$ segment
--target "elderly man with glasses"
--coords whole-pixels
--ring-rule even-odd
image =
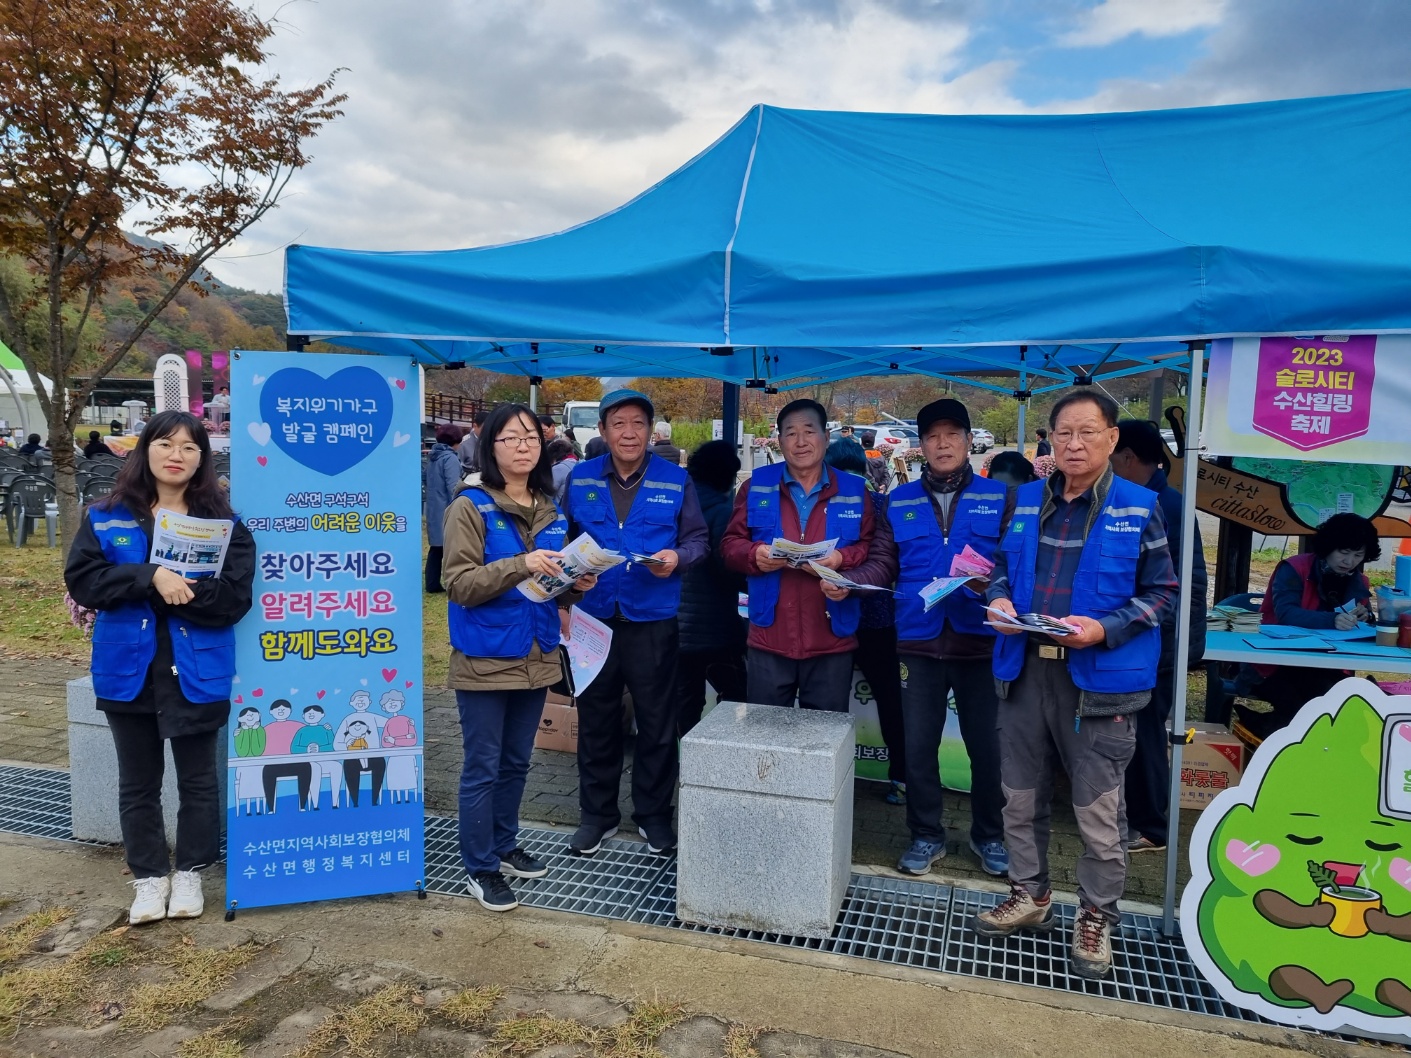
[[[984,936],[1003,937],[1023,929],[1048,931],[1056,924],[1048,874],[1049,821],[1055,763],[1061,764],[1071,780],[1073,806],[1085,848],[1076,866],[1081,907],[1072,933],[1071,960],[1074,973],[1091,979],[1107,975],[1111,967],[1110,930],[1120,919],[1118,905],[1127,877],[1121,804],[1124,773],[1135,748],[1134,714],[1148,704],[1157,678],[1163,616],[1174,604],[1177,588],[1162,511],[1153,492],[1114,475],[1108,463],[1118,441],[1118,405],[1103,393],[1084,388],[1061,397],[1049,417],[1058,468],[1049,478],[1020,486],[1010,524],[1000,544],[987,593],[998,637],[993,664],[1000,709],[1001,780],[1005,794],[1004,831],[1010,858],[1011,895],[995,908],[977,915],[973,927]],[[1028,631],[1012,619],[1031,612],[1061,621],[1072,630],[1063,636]]]

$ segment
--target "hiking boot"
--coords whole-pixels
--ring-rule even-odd
[[[582,823],[573,834],[569,840],[569,849],[574,855],[583,856],[591,856],[599,850],[603,841],[615,835],[619,828],[615,825],[605,827],[590,823]]]
[[[172,876],[170,898],[165,917],[172,919],[189,918],[197,918],[203,913],[204,905],[201,878],[199,872],[193,871],[178,871]]]
[[[917,838],[898,860],[897,870],[903,873],[915,875],[925,875],[930,871],[933,864],[946,856],[946,848],[944,842],[932,842]]]
[[[469,893],[487,910],[501,912],[512,910],[518,906],[518,901],[501,872],[479,872],[469,877],[467,884]]]
[[[1011,883],[1011,894],[1006,900],[991,910],[977,914],[972,921],[972,928],[979,934],[989,937],[1006,937],[1022,929],[1038,932],[1046,932],[1052,929],[1056,923],[1050,894],[1045,894],[1041,901],[1034,898],[1025,887],[1016,883]]]
[[[1072,971],[1080,977],[1095,979],[1107,976],[1111,969],[1110,921],[1094,908],[1083,906],[1074,924],[1071,952]]]
[[[510,877],[529,879],[541,878],[547,875],[548,867],[540,861],[520,848],[515,848],[508,853],[500,857],[500,872]]]
[[[135,897],[129,912],[129,925],[137,925],[165,919],[167,915],[167,905],[171,889],[170,880],[166,876],[135,879],[131,882],[135,890]]]
[[[1159,843],[1143,835],[1139,835],[1127,841],[1126,850],[1129,854],[1137,854],[1147,852],[1166,851],[1166,843]]]
[[[639,835],[647,840],[648,847],[652,853],[665,855],[676,849],[677,837],[668,823],[656,823],[639,826],[638,831]]]
[[[977,844],[972,838],[969,843],[969,847],[979,860],[983,870],[990,875],[998,877],[1007,876],[1009,868],[1009,856],[1006,848],[1001,841],[993,841]]]

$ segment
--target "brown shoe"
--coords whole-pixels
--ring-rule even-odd
[[[1106,977],[1111,971],[1110,921],[1094,908],[1083,906],[1074,924],[1071,954],[1073,972],[1081,977],[1095,979]]]
[[[1004,937],[1023,929],[1046,933],[1054,927],[1055,919],[1051,899],[1046,897],[1042,903],[1035,900],[1024,886],[1012,883],[1010,896],[1003,902],[991,910],[977,914],[972,922],[973,929],[979,934],[989,937]]]

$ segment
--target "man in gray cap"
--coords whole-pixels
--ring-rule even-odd
[[[579,730],[580,825],[568,843],[575,854],[592,855],[619,826],[618,792],[623,762],[623,689],[631,690],[637,729],[632,775],[633,818],[654,853],[673,850],[672,800],[678,773],[674,687],[678,648],[677,616],[682,573],[707,557],[709,532],[692,483],[684,469],[648,452],[654,409],[648,396],[626,388],[607,394],[600,402],[598,431],[607,444],[607,454],[578,463],[569,475],[565,506],[573,535],[586,531],[599,545],[627,556],[627,561],[599,575],[597,587],[578,605],[612,629],[611,647],[602,671],[577,698]]]

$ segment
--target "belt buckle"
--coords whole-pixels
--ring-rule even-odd
[[[1058,645],[1050,644],[1038,644],[1038,653],[1041,658],[1051,660],[1063,660],[1066,655],[1066,648]]]

